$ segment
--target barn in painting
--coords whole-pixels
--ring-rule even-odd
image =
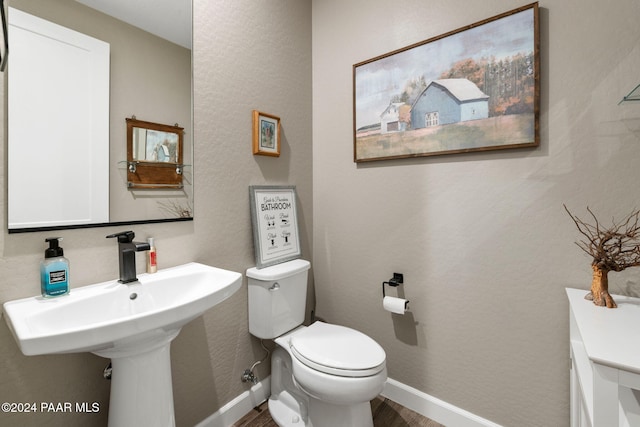
[[[410,116],[409,114],[410,106],[402,102],[397,103],[390,103],[389,105],[381,115],[381,133],[397,132],[401,131],[402,132],[408,130],[408,124]]]
[[[488,118],[488,102],[489,96],[484,93],[470,80],[463,78],[456,79],[442,79],[431,82],[415,100],[411,110],[411,128],[418,129],[433,126],[455,123],[464,121]]]

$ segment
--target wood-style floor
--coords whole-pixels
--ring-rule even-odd
[[[374,427],[444,427],[444,426],[385,398],[379,397],[371,402],[374,425]],[[278,427],[271,417],[268,410],[266,402],[255,408],[231,427]]]

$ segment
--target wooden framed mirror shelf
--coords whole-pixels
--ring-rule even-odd
[[[173,126],[138,120],[134,117],[126,118],[127,128],[127,186],[131,189],[166,189],[170,188],[181,189],[183,185],[183,141],[184,129],[177,124]]]

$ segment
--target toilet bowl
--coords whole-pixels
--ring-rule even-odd
[[[385,351],[371,338],[355,330],[341,326],[317,322],[306,328],[301,328],[286,337],[277,339],[276,343],[284,347],[289,346],[292,362],[293,375],[299,387],[312,397],[331,403],[343,405],[370,401],[380,393],[386,379]]]
[[[381,346],[365,334],[347,327],[317,321],[309,326],[302,326],[306,296],[307,274],[310,264],[304,260],[295,260],[262,269],[253,268],[246,271],[249,281],[249,327],[252,334],[260,338],[275,339],[278,348],[272,353],[271,394],[269,401],[269,409],[275,422],[282,427],[373,427],[370,403],[382,390],[387,378],[386,355]]]

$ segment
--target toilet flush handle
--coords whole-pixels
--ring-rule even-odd
[[[280,286],[278,282],[274,283],[270,288],[267,289],[270,291],[276,291],[280,289]]]

